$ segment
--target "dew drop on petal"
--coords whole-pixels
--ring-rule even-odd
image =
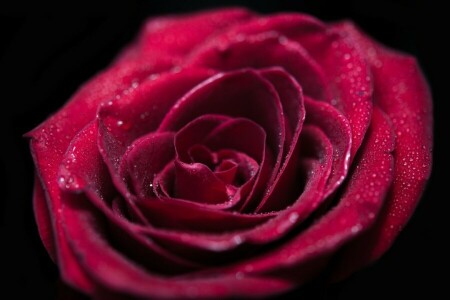
[[[294,212],[290,214],[289,217],[289,222],[294,223],[296,222],[299,217],[299,214],[296,212]]]
[[[242,243],[242,239],[241,236],[237,235],[233,237],[233,242],[234,240],[235,244],[240,244]]]
[[[244,275],[244,273],[240,271],[236,273],[235,276],[237,280],[239,280],[243,279]]]

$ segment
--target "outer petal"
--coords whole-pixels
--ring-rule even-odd
[[[121,61],[140,56],[146,58],[150,58],[157,53],[163,53],[171,58],[175,62],[179,63],[183,56],[190,52],[209,38],[231,27],[239,24],[253,18],[254,14],[251,12],[242,8],[226,8],[215,10],[207,10],[190,14],[170,15],[148,19],[142,27],[137,39],[133,45],[124,51],[118,59]]]
[[[308,15],[296,14],[278,14],[271,16],[259,18],[241,25],[234,29],[235,33],[254,34],[270,31],[276,31],[293,41],[298,42],[322,68],[331,92],[326,94],[332,98],[321,99],[329,102],[341,110],[350,122],[353,140],[351,154],[352,159],[363,140],[363,137],[370,123],[372,108],[372,97],[371,74],[364,54],[354,42],[338,30]]]
[[[186,279],[175,279],[165,278],[152,273],[131,261],[125,256],[116,251],[103,235],[101,217],[85,202],[68,202],[71,208],[64,211],[65,229],[71,238],[71,245],[84,269],[94,280],[97,289],[90,294],[99,299],[108,299],[108,295],[120,295],[139,298],[173,299],[188,298],[219,298],[267,296],[276,293],[280,293],[292,287],[291,283],[285,280],[262,275],[247,276],[241,273],[229,274],[217,277],[202,277]]]
[[[120,93],[132,85],[133,80],[139,80],[147,76],[150,72],[163,70],[166,66],[164,59],[159,60],[155,59],[143,62],[134,59],[126,64],[118,64],[97,75],[90,81],[81,87],[62,109],[26,135],[31,138],[30,145],[31,151],[39,179],[48,200],[47,206],[51,215],[55,216],[52,223],[55,240],[55,248],[59,250],[57,254],[57,260],[62,276],[67,283],[77,286],[84,291],[90,290],[89,280],[76,266],[72,264],[73,256],[67,247],[64,233],[62,232],[59,209],[61,209],[60,192],[56,178],[60,162],[71,140],[77,132],[94,118],[98,105]]]
[[[33,200],[33,207],[40,237],[46,249],[53,261],[56,261],[57,257],[56,255],[57,249],[55,249],[55,239],[52,226],[53,219],[53,215],[50,214],[49,208],[47,205],[47,201],[45,197],[45,193],[36,175],[34,183]]]
[[[407,55],[390,50],[371,40],[351,24],[345,23],[336,26],[344,31],[362,47],[366,54],[371,65],[374,81],[374,89],[375,103],[391,118],[397,137],[395,153],[395,177],[393,185],[382,211],[374,227],[360,238],[349,246],[343,254],[338,277],[344,277],[353,271],[377,259],[390,247],[413,213],[423,191],[430,174],[432,164],[431,160],[432,144],[432,105],[430,92],[426,82],[415,60]]]
[[[138,234],[133,230],[136,220],[146,224],[145,220],[140,211],[135,208],[135,202],[130,194],[125,200],[128,205],[128,212],[133,218],[134,223],[113,212],[112,204],[118,193],[114,187],[110,176],[97,147],[96,140],[92,138],[96,135],[96,122],[92,122],[74,138],[61,165],[59,178],[65,180],[58,180],[61,188],[67,193],[62,193],[61,200],[64,207],[61,211],[61,217],[65,223],[64,212],[77,207],[78,203],[89,203],[94,212],[99,218],[98,222],[103,224],[102,227],[91,229],[107,236],[108,242],[116,238],[115,247],[133,257],[139,257],[142,264],[153,264],[155,260],[159,263],[151,266],[154,268],[159,268],[161,272],[181,271],[193,267],[191,263],[172,255],[148,239]],[[79,242],[70,235],[67,236],[75,242]]]
[[[236,34],[238,35],[229,34],[213,40],[187,58],[188,66],[202,66],[224,71],[236,70],[243,68],[262,68],[279,67],[285,70],[298,81],[306,94],[312,97],[320,99],[325,99],[328,91],[327,81],[321,68],[317,63],[300,44],[292,41],[274,31],[268,31],[253,35]]]

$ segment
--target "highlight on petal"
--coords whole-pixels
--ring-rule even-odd
[[[43,244],[47,251],[53,261],[56,261],[57,250],[55,244],[53,229],[54,216],[50,214],[49,208],[47,202],[44,191],[36,175],[34,183],[33,196],[33,208],[35,213],[36,223],[38,224],[38,228],[39,234]]]

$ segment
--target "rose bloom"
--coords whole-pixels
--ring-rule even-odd
[[[263,297],[285,293],[326,273],[330,281],[339,280],[378,259],[392,244],[413,213],[430,175],[432,142],[432,106],[428,86],[414,58],[379,44],[350,22],[325,23],[309,15],[294,13],[260,15],[238,7],[154,18],[146,22],[132,44],[125,48],[109,66],[84,84],[63,107],[28,134],[36,170],[34,193],[34,210],[41,239],[66,284],[95,299],[124,298],[193,298]]]

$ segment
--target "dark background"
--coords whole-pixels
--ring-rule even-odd
[[[32,5],[18,1],[12,4],[0,3],[0,50],[1,148],[0,183],[0,271],[3,278],[0,282],[0,294],[7,295],[10,291],[15,298],[30,295],[43,299],[54,299],[58,288],[58,271],[47,255],[38,237],[31,206],[33,174],[33,166],[27,142],[21,135],[32,129],[60,107],[81,84],[107,65],[122,46],[131,41],[145,18],[153,15],[182,12],[227,5],[244,5],[251,9],[264,13],[289,10],[309,13],[327,21],[346,19],[352,19],[369,34],[385,44],[416,56],[430,84],[434,100],[435,122],[435,143],[433,173],[424,195],[414,215],[391,249],[375,264],[355,274],[347,280],[326,289],[312,285],[291,293],[306,299],[349,299],[408,298],[415,296],[432,299],[447,294],[444,290],[447,279],[449,250],[445,243],[448,239],[448,194],[443,194],[442,179],[448,166],[443,156],[448,151],[443,144],[445,103],[448,99],[448,90],[444,91],[444,80],[448,81],[447,63],[448,49],[444,49],[444,40],[448,38],[448,26],[443,26],[449,17],[440,17],[443,7],[438,7],[438,1],[386,1],[322,1],[316,0],[294,1],[150,1],[130,1],[120,4],[90,2],[85,5],[64,2],[64,6],[46,5],[40,1]]]

